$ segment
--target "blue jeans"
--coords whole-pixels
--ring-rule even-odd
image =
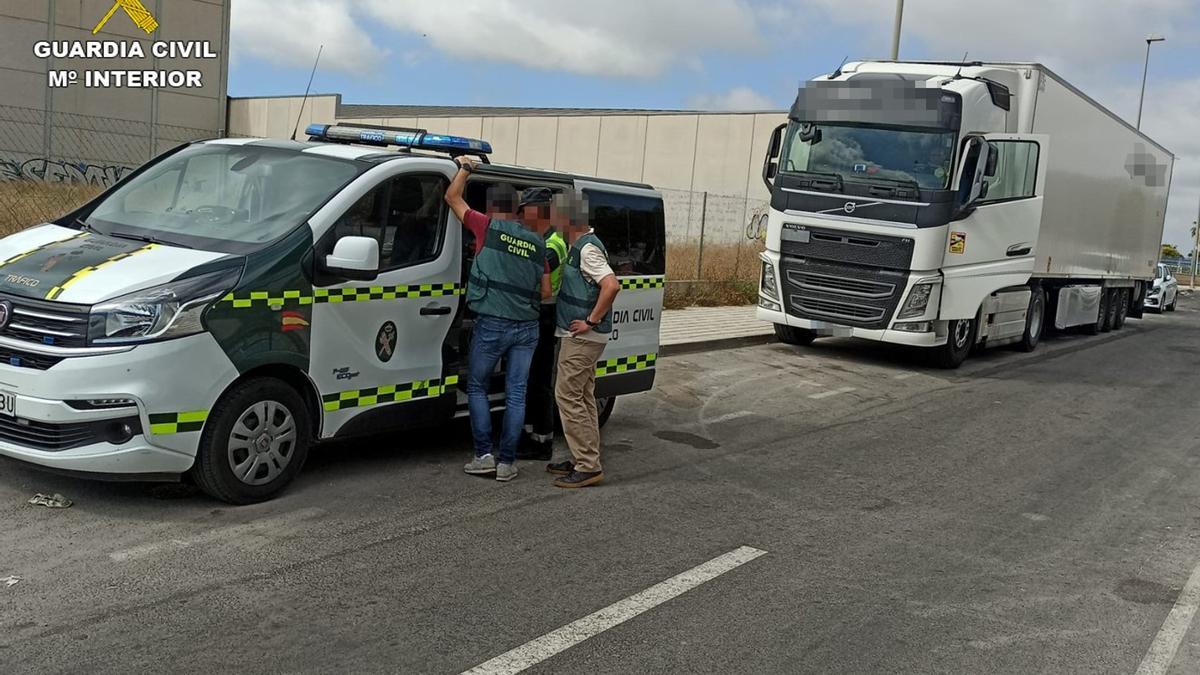
[[[480,316],[474,325],[469,358],[469,374],[467,388],[470,417],[476,458],[493,452],[491,411],[488,396],[488,384],[499,360],[504,357],[506,374],[505,396],[506,406],[497,459],[498,463],[513,463],[524,424],[527,384],[531,362],[538,342],[538,321],[515,321],[489,316]]]

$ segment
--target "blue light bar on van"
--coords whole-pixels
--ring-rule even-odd
[[[430,134],[422,130],[406,130],[336,125],[314,124],[307,127],[306,132],[310,140],[384,146],[401,146],[416,149],[450,152],[466,152],[474,154],[491,154],[492,146],[486,141],[458,136]]]

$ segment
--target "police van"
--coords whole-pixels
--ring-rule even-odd
[[[405,129],[342,124],[309,126],[309,142],[225,138],[182,145],[143,166],[97,198],[62,218],[0,240],[0,455],[64,472],[137,480],[173,480],[187,475],[209,495],[234,504],[270,499],[294,479],[315,441],[407,430],[466,416],[466,362],[472,321],[463,293],[474,248],[443,199],[460,155],[476,155],[484,161],[470,179],[466,200],[481,211],[488,183],[502,181],[521,188],[544,187],[587,198],[591,225],[605,244],[622,286],[614,309],[615,329],[597,370],[597,395],[606,420],[617,397],[653,387],[666,271],[663,199],[649,186],[485,162],[492,147],[485,141]],[[497,372],[492,391],[495,410],[503,407],[503,374]],[[400,435],[382,441],[401,447]]]

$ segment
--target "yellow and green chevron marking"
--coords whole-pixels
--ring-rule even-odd
[[[629,277],[619,278],[621,290],[639,290],[661,288],[665,287],[665,277],[658,276],[656,277]]]
[[[389,385],[359,390],[352,390],[322,395],[323,408],[327,413],[345,409],[372,406],[387,403],[400,402],[437,397],[447,393],[458,384],[459,378],[452,375],[445,378],[420,381],[396,385]]]
[[[605,376],[647,369],[655,366],[658,354],[644,354],[611,359],[597,363],[597,376]]]
[[[231,307],[235,309],[243,309],[258,306],[269,307],[295,305],[304,305],[438,297],[463,295],[463,286],[456,283],[398,286],[382,286],[358,288],[324,289],[318,288],[309,293],[297,290],[278,291],[274,292],[260,291],[245,293],[230,293],[220,300],[216,307]]]
[[[180,433],[200,431],[208,416],[208,411],[192,411],[190,412],[166,413],[150,414],[149,417],[151,425],[150,430],[153,435],[168,435]]]
[[[156,244],[148,244],[136,249],[113,256],[95,265],[86,267],[77,271],[64,281],[50,289],[44,299],[51,300],[58,298],[65,290],[85,277],[104,268],[131,257],[160,247]]]

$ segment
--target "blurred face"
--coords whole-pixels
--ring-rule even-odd
[[[550,208],[548,204],[532,204],[522,207],[521,221],[536,232],[544,235],[551,225]]]

